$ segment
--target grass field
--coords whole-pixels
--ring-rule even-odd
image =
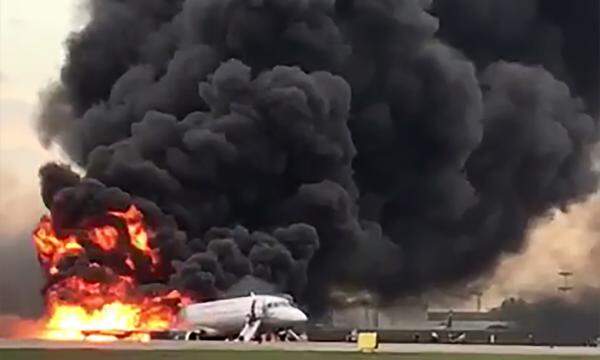
[[[96,350],[0,350],[0,359],[5,360],[119,360],[228,360],[236,359],[253,360],[359,360],[367,359],[371,360],[539,360],[543,359],[554,360],[572,360],[591,359],[598,360],[600,357],[556,356],[523,356],[489,355],[439,354],[377,354],[302,352],[254,351],[237,352],[233,351],[118,351]]]

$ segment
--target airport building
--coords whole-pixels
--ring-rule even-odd
[[[527,344],[533,341],[532,335],[518,328],[514,322],[502,321],[495,312],[479,311],[457,311],[449,309],[432,309],[420,298],[408,298],[384,307],[375,307],[362,303],[331,310],[329,324],[320,324],[312,330],[313,338],[334,336],[338,340],[353,330],[374,330],[378,332],[382,341],[405,342],[456,342],[461,341],[475,343],[508,343]]]

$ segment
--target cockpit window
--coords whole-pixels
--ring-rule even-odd
[[[291,306],[290,305],[288,302],[284,301],[276,301],[278,302],[274,302],[267,304],[267,308],[285,307]]]

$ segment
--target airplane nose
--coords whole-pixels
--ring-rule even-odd
[[[293,309],[295,310],[292,315],[294,323],[295,322],[306,322],[308,319],[306,315],[302,311],[298,309]]]
[[[307,316],[301,310],[293,308],[289,308],[285,309],[282,309],[282,311],[275,311],[269,316],[283,323],[290,324],[294,324],[303,323],[308,320]]]

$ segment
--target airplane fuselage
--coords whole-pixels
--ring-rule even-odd
[[[261,320],[261,332],[294,327],[307,321],[307,316],[284,297],[268,295],[258,295],[192,304],[181,310],[179,315],[180,321],[180,328],[190,331],[198,331],[207,336],[236,336],[247,323],[249,316],[254,316]]]

